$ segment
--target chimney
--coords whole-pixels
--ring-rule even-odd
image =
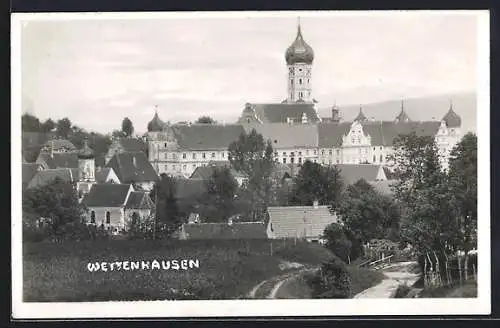
[[[319,205],[319,204],[318,200],[314,200],[313,203],[313,208],[317,209]]]

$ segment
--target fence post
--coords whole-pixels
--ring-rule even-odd
[[[459,273],[459,280],[461,284],[463,279],[462,276],[462,270],[460,257],[460,253],[458,253],[457,258],[458,267]]]
[[[466,282],[468,279],[468,252],[469,251],[465,252],[464,263],[464,276]]]

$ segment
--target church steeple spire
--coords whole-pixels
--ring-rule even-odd
[[[359,111],[359,112],[357,116],[354,120],[355,121],[357,121],[362,122],[367,120],[367,117],[365,115],[362,110],[362,106],[360,104]]]
[[[405,110],[404,104],[404,100],[402,98],[401,101],[401,110],[397,117],[396,117],[395,121],[396,123],[403,122],[407,122],[411,121],[411,120],[407,114]]]

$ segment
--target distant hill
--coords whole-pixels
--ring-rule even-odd
[[[456,113],[462,117],[462,128],[464,132],[470,131],[475,132],[476,128],[477,104],[477,98],[475,93],[458,93],[456,94],[451,94],[426,97],[405,99],[404,104],[405,110],[412,121],[422,121],[435,119],[439,120],[445,115],[449,108],[450,100],[453,102],[453,107]],[[362,105],[364,114],[369,118],[373,118],[377,120],[393,120],[401,110],[401,100],[391,100],[382,102],[366,104]],[[343,120],[348,121],[352,121],[359,112],[359,104],[357,105],[339,105],[339,107]],[[331,108],[326,109],[319,109],[319,114],[323,117],[331,117]]]

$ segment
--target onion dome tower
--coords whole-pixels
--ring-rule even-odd
[[[163,130],[165,123],[159,118],[157,110],[155,110],[155,114],[153,118],[148,124],[147,126],[148,132],[159,132]]]
[[[288,69],[288,91],[287,102],[290,103],[301,102],[312,103],[311,87],[312,83],[311,73],[312,65],[314,58],[314,52],[312,48],[304,39],[301,32],[300,17],[297,26],[297,32],[296,37],[292,44],[287,49],[285,53],[285,58]]]
[[[442,119],[446,124],[447,128],[457,128],[461,127],[461,119],[459,115],[453,110],[453,105],[450,101],[450,106],[448,111]]]

